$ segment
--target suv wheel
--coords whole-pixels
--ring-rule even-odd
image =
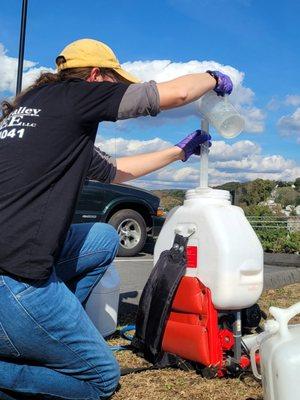
[[[124,209],[119,211],[112,215],[108,222],[116,229],[120,237],[120,244],[118,252],[118,256],[131,256],[135,255],[141,251],[145,244],[147,237],[147,230],[145,221],[141,214],[131,209]]]

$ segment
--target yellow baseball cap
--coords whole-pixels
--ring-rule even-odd
[[[110,68],[116,71],[120,76],[133,83],[138,83],[140,80],[123,69],[121,67],[119,62],[111,48],[99,41],[91,39],[82,39],[75,41],[65,47],[56,59],[57,60],[60,56],[64,57],[66,61],[57,65],[58,72],[67,68],[90,67]]]

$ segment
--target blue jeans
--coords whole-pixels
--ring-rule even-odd
[[[111,225],[100,223],[88,223],[71,225],[59,258],[48,281],[37,281],[29,282],[0,274],[0,400],[23,399],[55,399],[86,400],[105,399],[113,393],[118,383],[120,375],[119,366],[105,341],[93,324],[84,310],[84,304],[92,289],[101,278],[115,257],[119,242],[118,234]]]

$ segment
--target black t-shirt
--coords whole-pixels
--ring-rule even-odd
[[[102,121],[113,121],[117,119],[119,106],[124,94],[128,88],[127,84],[106,82],[90,83],[80,80],[70,80],[65,82],[47,84],[29,91],[22,99],[17,108],[5,119],[0,124],[0,273],[31,279],[45,279],[49,277],[55,260],[58,255],[72,220],[77,198],[91,163],[98,123]]]

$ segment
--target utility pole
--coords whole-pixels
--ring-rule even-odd
[[[19,47],[18,66],[17,79],[16,92],[17,96],[21,91],[22,87],[22,81],[23,67],[24,61],[25,39],[26,29],[27,9],[27,5],[28,1],[27,0],[23,0],[22,2],[22,6],[21,27],[20,34]]]

